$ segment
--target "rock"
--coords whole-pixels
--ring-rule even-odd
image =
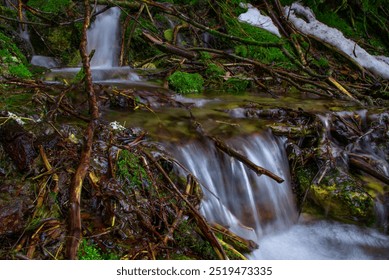
[[[321,208],[326,215],[335,219],[347,222],[371,225],[375,222],[374,199],[362,188],[361,188],[353,178],[347,174],[335,169],[327,173],[327,174],[320,183],[311,185],[310,192],[310,197],[315,204]]]
[[[34,148],[33,141],[33,136],[28,132],[19,124],[15,120],[10,120],[3,124],[0,128],[0,142],[3,146],[4,151],[7,153],[19,170],[23,172],[31,170],[31,166],[37,154]]]

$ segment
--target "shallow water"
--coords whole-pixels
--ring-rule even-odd
[[[344,224],[322,220],[320,221],[299,223],[285,230],[273,232],[258,239],[259,249],[253,252],[249,257],[253,259],[292,260],[365,260],[380,259],[389,260],[389,236],[381,233],[376,230],[358,227],[354,225]]]

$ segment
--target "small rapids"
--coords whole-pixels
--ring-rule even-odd
[[[260,247],[247,257],[254,259],[389,259],[389,237],[372,229],[366,229],[355,226],[326,221],[299,218],[291,187],[288,161],[285,150],[283,139],[273,136],[271,132],[267,130],[260,133],[244,137],[237,137],[228,141],[228,145],[241,153],[254,163],[271,171],[285,180],[281,185],[265,175],[258,176],[242,163],[218,150],[210,140],[200,141],[192,141],[179,147],[171,145],[168,149],[183,166],[197,178],[203,189],[204,196],[201,206],[201,211],[209,222],[221,224],[240,236],[252,240]]]

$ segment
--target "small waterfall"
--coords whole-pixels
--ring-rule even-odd
[[[182,146],[168,146],[168,149],[181,164],[197,178],[202,187],[204,195],[200,208],[202,213],[210,223],[215,222],[223,225],[236,234],[257,243],[260,247],[247,256],[251,259],[378,259],[389,259],[389,237],[375,230],[323,220],[306,219],[302,216],[298,217],[291,186],[288,162],[282,139],[274,137],[269,130],[259,134],[243,137],[238,137],[227,141],[227,144],[246,156],[251,161],[285,179],[283,183],[279,184],[264,175],[258,176],[237,160],[216,149],[213,142],[206,140],[202,141],[195,140]],[[186,175],[186,171],[182,169],[179,171]]]
[[[120,26],[119,22],[120,14],[120,9],[117,7],[113,7],[104,12],[96,17],[95,21],[92,23],[87,35],[88,43],[88,48],[87,46],[88,53],[95,49],[95,52],[91,61],[91,66],[94,67],[108,68],[118,66],[119,52]],[[98,11],[104,8],[104,6],[97,6]]]
[[[92,71],[92,78],[94,82],[99,83],[117,84],[136,83],[141,81],[140,77],[137,74],[131,67],[127,66],[123,67],[119,67],[120,37],[120,16],[121,10],[117,7],[113,7],[96,16],[87,33],[87,37],[88,43],[87,48],[87,52],[90,53],[94,50],[95,51],[90,63]],[[77,68],[53,68],[46,76],[46,80],[54,82],[66,79],[72,79],[79,72],[80,68],[76,67]],[[106,7],[99,4],[95,10],[100,11]]]
[[[218,223],[228,227],[232,231],[241,236],[255,241],[267,232],[287,228],[296,221],[297,214],[290,184],[290,178],[288,162],[282,141],[276,138],[268,131],[259,134],[243,138],[238,138],[228,141],[229,145],[243,154],[254,163],[271,171],[284,179],[283,183],[279,184],[265,175],[259,176],[240,162],[218,150],[209,142],[193,142],[175,150],[174,155],[198,180],[202,186],[204,194],[204,198],[201,205],[201,211],[208,221]]]

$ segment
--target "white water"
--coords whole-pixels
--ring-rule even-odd
[[[324,221],[309,221],[302,218],[298,221],[298,216],[291,188],[288,162],[285,151],[283,141],[274,137],[269,131],[255,135],[233,139],[227,143],[256,164],[265,168],[285,179],[285,183],[279,184],[264,175],[259,177],[241,163],[217,150],[208,139],[204,142],[194,141],[177,148],[177,144],[169,149],[179,161],[197,178],[203,189],[204,197],[201,206],[201,211],[209,222],[215,222],[226,226],[233,232],[244,238],[254,240],[260,247],[247,257],[254,259],[389,259],[389,237],[372,229],[364,229],[356,226]]]
[[[91,61],[91,66],[94,67],[110,68],[111,67],[118,66],[119,52],[120,51],[118,42],[120,42],[120,25],[119,21],[120,17],[120,10],[117,6],[109,9],[103,13],[97,16],[95,20],[91,25],[90,29],[88,30],[87,37],[88,42],[87,49],[89,54],[92,50],[96,50]],[[98,6],[96,10],[101,10],[105,6]]]
[[[207,143],[193,142],[176,151],[175,155],[180,162],[189,169],[204,187],[204,199],[201,205],[201,211],[209,221],[229,226],[231,230],[239,235],[249,239],[256,240],[266,232],[275,228],[283,228],[292,224],[297,216],[292,194],[289,187],[289,171],[285,153],[277,146],[281,145],[269,132],[264,134],[237,139],[229,144],[234,147],[241,145],[237,149],[255,163],[261,166],[266,165],[266,168],[285,179],[285,183],[279,184],[270,178],[263,175],[259,177],[240,162],[226,155],[215,149],[213,143]]]
[[[106,83],[113,84],[117,83],[126,84],[130,84],[138,82],[141,80],[131,67],[127,66],[123,67],[118,67],[120,48],[119,49],[120,41],[120,16],[121,10],[117,7],[113,7],[96,16],[87,33],[87,50],[90,54],[94,49],[94,53],[90,63],[92,75],[92,80],[96,83]],[[80,71],[80,67],[75,67],[71,68],[62,68],[52,69],[51,72],[46,75],[46,80],[50,82],[56,82],[66,80],[70,80]],[[105,7],[103,6],[97,6],[97,12]]]

